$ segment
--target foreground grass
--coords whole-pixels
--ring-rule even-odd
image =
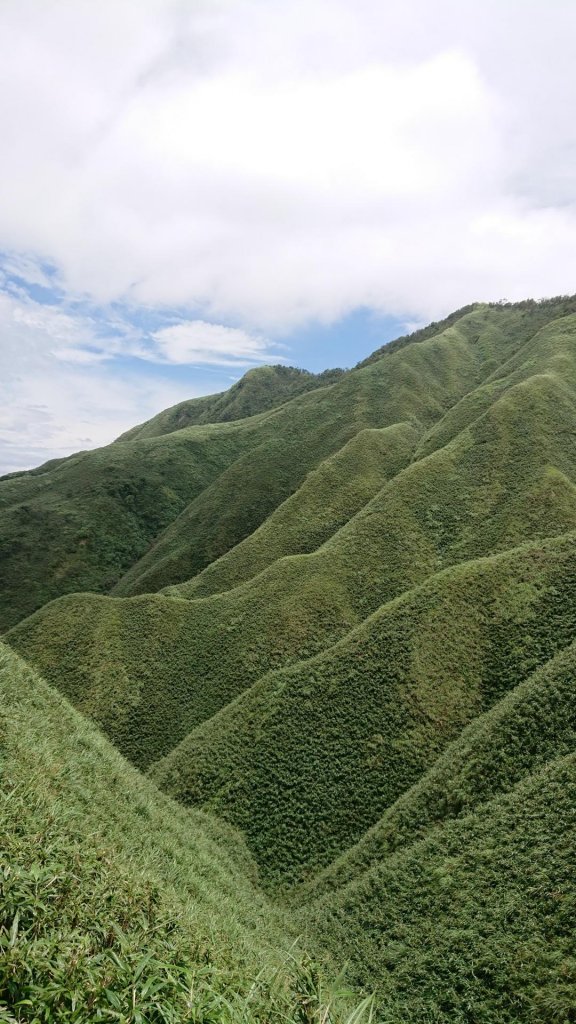
[[[105,739],[6,647],[0,647],[1,738],[0,838],[0,1020],[24,1022],[65,1022],[119,1021],[131,1024],[190,1021],[229,1024],[275,1021],[314,1022],[347,1019],[332,1008],[334,994],[325,986],[318,966],[298,948],[285,918],[274,912],[253,884],[254,868],[239,836],[205,815],[188,813],[167,799],[125,762]]]

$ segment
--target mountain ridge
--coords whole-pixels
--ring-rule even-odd
[[[269,912],[272,960],[298,933],[324,973],[337,977],[345,960],[356,1003],[374,991],[379,1019],[426,1024],[535,1024],[570,1021],[576,1001],[576,968],[570,946],[570,922],[576,920],[576,894],[570,874],[570,844],[576,837],[575,751],[576,611],[576,296],[538,302],[472,305],[376,352],[351,370],[315,377],[287,367],[258,368],[224,394],[174,406],[105,447],[0,482],[0,551],[7,569],[2,608],[9,673],[8,696],[14,707],[34,688],[73,717],[76,738],[84,728],[115,755],[126,801],[142,784],[153,806],[208,830],[231,868],[222,891],[237,890],[250,933]],[[284,967],[288,997],[281,1012],[307,1022],[327,1020],[304,957],[293,973]],[[245,983],[229,940],[235,934],[233,895],[210,956],[227,961],[223,993]],[[90,790],[85,759],[74,769],[73,745],[66,747],[66,771],[82,791]],[[114,790],[98,767],[96,805],[109,807]],[[171,830],[154,810],[151,851]],[[46,743],[55,752],[61,742],[52,712],[46,718]],[[110,830],[112,862],[125,865],[126,850]],[[217,875],[207,879],[206,906],[218,907]],[[311,999],[309,1016],[297,1018],[302,999]],[[42,728],[39,719],[24,725],[32,738]],[[177,920],[189,914],[176,893]],[[256,947],[241,939],[248,963]],[[230,840],[240,853],[227,861]],[[259,1002],[253,1019],[267,1019]]]

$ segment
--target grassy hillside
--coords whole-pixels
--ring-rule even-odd
[[[576,448],[573,441],[576,418],[576,317],[569,317],[543,330],[515,356],[492,404],[450,442],[400,469],[361,510],[313,553],[282,557],[240,586],[199,600],[183,601],[189,586],[129,600],[76,595],[47,606],[9,633],[10,642],[103,727],[119,748],[141,768],[166,755],[184,736],[268,672],[322,652],[383,605],[446,567],[576,529]],[[255,534],[246,560],[239,549],[213,568],[219,587],[231,583],[229,572],[249,574],[256,557],[271,558],[271,544],[283,543],[273,525]],[[322,473],[308,481],[302,496],[294,495],[294,504],[309,508],[310,533],[322,519]],[[384,475],[401,467],[387,432]],[[432,343],[441,354],[449,343],[439,339],[415,346],[423,358]],[[295,518],[288,516],[287,544],[293,544]],[[396,440],[406,437],[404,430],[391,433]],[[560,354],[562,375],[555,367]]]
[[[576,757],[575,753],[551,761],[519,783],[512,791],[480,806],[474,813],[440,828],[404,851],[377,864],[331,899],[309,908],[306,918],[339,957],[348,956],[352,981],[377,983],[380,1020],[410,1024],[465,1024],[570,1022],[574,1017],[576,978],[573,937],[575,913],[573,853],[576,836]]]
[[[168,757],[153,767],[152,774],[160,786],[184,802],[207,807],[242,829],[265,882],[273,888],[297,882],[316,872],[356,842],[400,795],[425,773],[464,726],[514,688],[576,635],[576,533],[557,540],[529,545],[447,570],[384,606],[332,648],[314,658],[267,676],[186,738]]]
[[[8,958],[0,989],[16,1020],[84,1020],[81,993],[88,992],[93,1019],[335,1023],[342,1009],[327,1010],[324,975],[337,976],[344,959],[356,1002],[374,990],[382,1024],[567,1024],[576,1019],[576,964],[570,943],[576,914],[573,856],[576,798],[576,299],[469,307],[379,351],[350,372],[316,376],[280,367],[254,370],[225,393],[169,409],[106,447],[0,480],[0,547],[5,583],[0,610],[10,648],[2,648],[4,843],[11,870],[0,877],[0,940]],[[165,999],[161,1004],[125,1011],[126,999]],[[298,934],[310,955],[286,952]],[[35,1019],[34,1002],[57,1009]]]
[[[6,582],[0,606],[0,628],[7,628],[55,596],[80,590],[106,592],[125,575],[119,593],[139,593],[186,581],[248,536],[300,486],[306,475],[363,429],[380,429],[401,422],[413,422],[418,430],[429,430],[448,410],[485,379],[488,372],[530,338],[534,325],[524,311],[478,306],[441,334],[399,348],[390,354],[340,377],[337,382],[295,397],[275,409],[234,422],[190,426],[165,434],[119,443],[46,466],[43,470],[0,480],[0,551]]]
[[[251,578],[279,559],[289,555],[313,552],[351,519],[403,468],[409,464],[421,433],[416,424],[407,422],[380,429],[361,430],[334,455],[329,457],[307,476],[300,488],[276,509],[261,526],[225,555],[213,562],[199,575],[173,588],[166,588],[166,593],[190,599],[228,590]],[[121,593],[121,585],[114,592]]]
[[[375,826],[364,834],[359,842],[292,894],[292,902],[306,907],[310,900],[332,894],[356,880],[374,865],[417,842],[440,825],[452,819],[464,817],[495,797],[510,791],[521,781],[541,769],[550,761],[574,752],[576,745],[576,704],[574,700],[574,681],[576,677],[576,644],[572,642],[496,703],[491,710],[477,717],[441,755],[430,770],[389,808]]]
[[[0,946],[0,1018],[5,1021],[86,1022],[120,1020],[132,1024],[192,1021],[235,1022],[326,1020],[325,993],[316,967],[295,945],[285,920],[268,905],[254,885],[254,870],[240,837],[205,815],[183,811],[129,766],[101,735],[3,644],[0,648],[1,737],[0,742]]]
[[[213,499],[217,508],[222,489],[246,478],[246,459],[254,449],[262,449],[263,473],[278,456],[276,425],[254,415],[259,409],[284,403],[289,396],[339,378],[339,373],[315,376],[280,367],[261,369],[247,375],[218,400],[214,422],[178,430],[178,415],[174,421],[171,410],[135,431],[135,438],[65,459],[55,460],[29,473],[13,474],[0,480],[0,555],[5,583],[0,598],[0,629],[5,629],[56,596],[80,590],[106,592],[149,549],[154,539],[227,469],[235,467]],[[251,529],[251,519],[243,520],[232,512],[228,526],[219,526],[208,499],[208,518],[214,522],[205,547],[196,544],[196,561],[202,567]],[[278,466],[276,490],[281,501],[307,469],[294,458],[292,466]],[[249,503],[248,517],[255,517],[256,525],[274,505],[276,492],[272,485]],[[250,413],[255,417],[237,424],[220,422]],[[325,436],[326,450],[338,445]],[[200,527],[205,517],[200,509]]]
[[[131,429],[117,439],[117,443],[126,441],[159,436],[193,425],[239,420],[255,415],[273,408],[304,392],[333,383],[343,374],[343,370],[329,370],[317,375],[292,367],[277,365],[260,367],[250,370],[227,391],[183,402],[162,412],[148,421]]]
[[[365,426],[380,427],[403,422],[410,423],[422,436],[419,456],[435,449],[435,430],[442,430],[445,419],[450,430],[452,409],[460,428],[446,437],[447,441],[469,426],[513,385],[531,378],[540,372],[554,372],[553,382],[561,387],[565,373],[553,342],[545,345],[542,338],[531,347],[533,324],[526,311],[479,308],[440,335],[401,349],[348,375],[335,389],[329,389],[322,404],[317,395],[313,405],[304,407],[303,435],[296,428],[302,412],[294,402],[282,410],[293,426],[289,446],[277,447],[271,461],[268,446],[243,457],[208,490],[169,528],[157,544],[123,579],[115,592],[123,595],[160,589],[179,578],[186,580],[198,573],[206,562],[214,562],[221,551],[213,540],[216,529],[229,531],[224,546],[229,555],[223,555],[216,571],[210,564],[205,579],[194,584],[202,594],[232,587],[272,560],[273,550],[267,550],[271,530],[251,544],[249,552],[231,550],[239,540],[238,521],[244,522],[244,507],[261,508],[262,494],[270,494],[268,514],[279,502],[275,489],[279,464],[284,471],[303,457],[309,460],[311,440],[317,455],[325,424],[334,430],[336,409],[361,409]],[[574,316],[550,324],[548,334],[568,356],[570,382],[574,384]],[[481,402],[471,397],[482,392],[483,381],[489,382],[496,366],[503,378],[491,390],[487,383],[488,400]],[[223,513],[221,508],[232,495],[232,506]],[[253,532],[260,519],[259,514],[246,532]],[[528,409],[525,414],[531,427],[534,419]],[[312,411],[320,417],[311,421]]]
[[[79,454],[43,471],[0,480],[0,555],[3,585],[0,601],[0,628],[6,628],[59,594],[81,590],[108,590],[124,570],[144,552],[156,534],[177,516],[186,505],[239,455],[241,440],[229,425],[215,425],[156,439],[118,445]]]
[[[339,959],[344,954],[351,964],[350,977],[355,983],[376,986],[382,1019],[400,1021],[552,1022],[571,1021],[576,1003],[576,962],[573,956],[573,927],[576,911],[572,857],[576,835],[576,706],[573,689],[576,678],[576,647],[571,644],[462,732],[420,782],[406,791],[359,843],[299,892],[300,920]]]
[[[497,341],[497,335],[485,321],[499,317],[498,311],[483,310],[470,316],[457,329],[423,344],[402,349],[393,356],[345,375],[338,383],[296,398],[261,419],[249,420],[250,428],[259,428],[250,447],[200,495],[158,539],[142,559],[129,570],[114,592],[125,595],[155,591],[172,584],[188,580],[252,533],[300,485],[308,473],[344,445],[362,429],[384,428],[401,422],[412,423],[418,432],[432,425],[482,377],[482,361]],[[470,342],[478,335],[482,342]]]

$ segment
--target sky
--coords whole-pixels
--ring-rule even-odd
[[[220,0],[0,0],[0,473],[23,469],[75,451],[107,443],[127,428],[180,400],[225,389],[252,366],[279,362],[318,371],[330,366],[352,366],[380,344],[468,303],[576,293],[576,2],[570,0]]]

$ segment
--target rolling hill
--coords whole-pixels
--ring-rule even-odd
[[[327,976],[344,975],[355,994],[333,1004],[331,1020],[374,991],[382,1022],[568,1022],[576,1018],[576,966],[570,939],[576,920],[576,888],[570,866],[575,836],[576,640],[576,297],[539,302],[474,305],[374,353],[355,368],[316,376],[280,366],[252,371],[225,393],[180,404],[102,448],[0,480],[0,546],[7,699],[21,717],[19,757],[65,859],[102,831],[120,914],[133,885],[154,884],[181,924],[170,955],[197,966],[189,936],[199,930],[217,979],[210,998],[232,1001],[236,1020],[265,1019],[265,985],[240,1018],[256,961],[282,965],[278,1018],[322,1021],[322,986],[304,953],[292,961],[286,951],[296,935]],[[25,754],[43,746],[57,781],[34,775]],[[90,858],[82,880],[91,914],[100,876]],[[60,939],[70,943],[78,923],[72,909]],[[45,978],[55,969],[56,946],[42,961]],[[149,941],[138,925],[130,950]],[[25,840],[10,855],[25,862]],[[82,822],[73,843],[70,821]],[[202,894],[190,879],[202,876]]]

